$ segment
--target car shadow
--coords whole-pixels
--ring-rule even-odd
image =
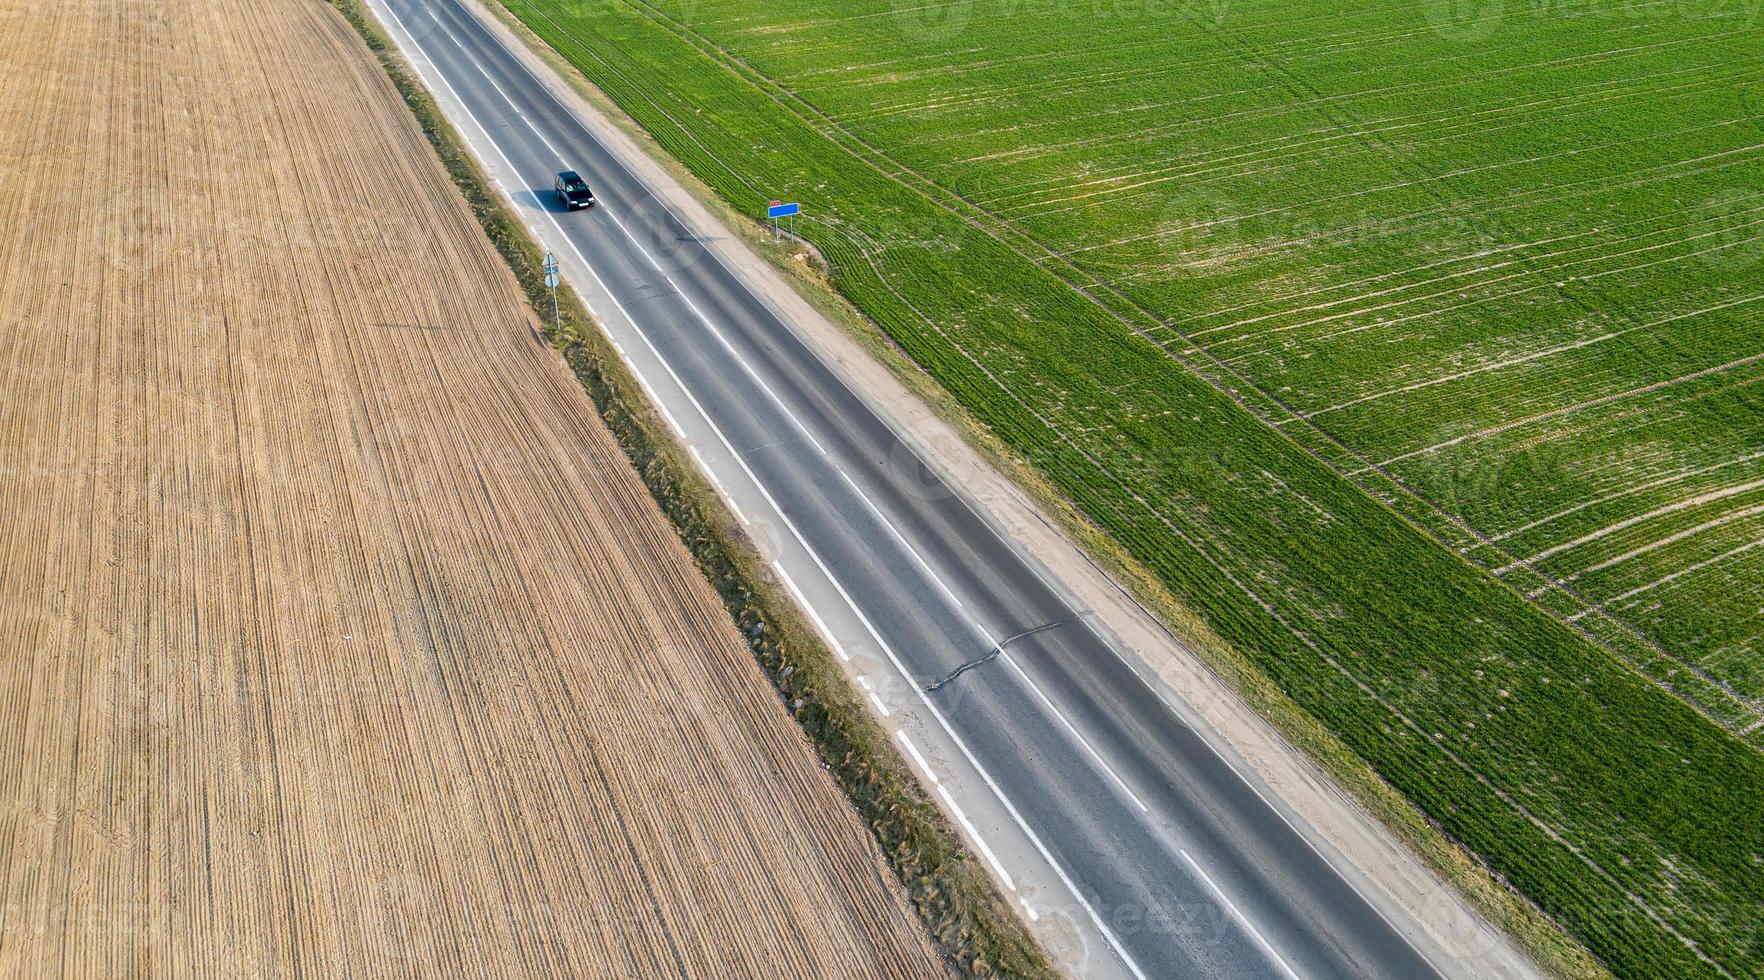
[[[547,212],[554,214],[571,213],[571,209],[565,207],[558,197],[554,188],[547,186],[536,188],[530,188],[530,192],[540,201]],[[592,210],[594,207],[573,209],[576,212]]]
[[[558,198],[554,188],[546,186],[542,187],[529,188],[529,193],[542,205],[546,212],[556,214],[565,213],[569,210],[565,208]]]

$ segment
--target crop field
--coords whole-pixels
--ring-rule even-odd
[[[902,0],[502,0],[704,181],[751,214],[776,197],[804,203],[803,235],[826,257],[843,292],[987,425],[1439,824],[1626,976],[1757,976],[1764,966],[1764,573],[1764,10],[1746,0],[1661,3],[1442,2]]]
[[[723,608],[557,353],[538,336],[519,289],[377,62],[342,16],[318,0],[0,0],[0,574],[0,976],[947,976],[871,836],[782,705]]]

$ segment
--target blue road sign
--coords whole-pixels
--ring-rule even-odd
[[[795,215],[800,212],[800,203],[792,203],[778,204],[770,205],[769,210],[768,217],[774,219]]]

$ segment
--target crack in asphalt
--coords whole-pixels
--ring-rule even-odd
[[[935,692],[951,682],[964,673],[994,660],[1001,655],[1009,644],[1031,635],[1053,629],[1077,621],[1082,614],[1075,613],[1065,618],[1041,624],[1019,632],[998,642],[985,655],[960,665],[943,678],[923,687],[925,693]]]

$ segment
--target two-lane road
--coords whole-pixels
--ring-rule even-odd
[[[1363,895],[1365,881],[1334,866],[1263,792],[1177,716],[1087,616],[934,472],[723,261],[700,245],[677,218],[462,0],[371,0],[397,42],[487,166],[587,295],[696,457],[761,537],[774,529],[777,567],[870,691],[894,690],[875,702],[996,874],[1049,937],[1059,928],[1092,953],[1082,969],[1144,977],[1431,977],[1438,971]],[[558,214],[548,194],[555,171],[582,172],[602,203],[590,211]]]

